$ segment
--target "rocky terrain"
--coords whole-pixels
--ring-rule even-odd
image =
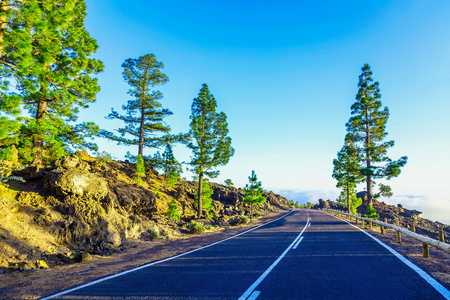
[[[211,183],[213,208],[204,218],[197,219],[194,204],[195,186],[193,182],[179,180],[171,185],[154,171],[150,170],[143,179],[143,184],[139,187],[132,178],[134,165],[126,162],[106,161],[89,157],[86,153],[80,152],[75,155],[66,156],[43,168],[28,167],[11,175],[23,177],[26,182],[12,181],[0,186],[0,274],[20,270],[24,271],[90,260],[92,255],[112,255],[125,250],[125,242],[133,239],[150,242],[163,239],[171,240],[190,236],[189,225],[193,223],[199,223],[208,231],[219,230],[230,225],[230,220],[239,216],[249,216],[251,207],[242,203],[244,190]],[[257,214],[263,216],[271,213],[289,209],[288,201],[284,197],[271,193],[264,193],[267,200],[264,204],[257,205]],[[181,216],[179,221],[170,218],[166,215],[170,201],[177,200],[177,209]]]
[[[413,222],[417,233],[428,236],[435,239],[438,239],[438,228],[443,228],[445,234],[446,242],[450,243],[450,227],[442,223],[433,221],[419,217],[422,212],[415,210],[405,209],[402,204],[394,205],[389,205],[384,202],[377,201],[376,199],[373,199],[373,206],[379,215],[380,216],[379,220],[384,221],[385,217],[388,223],[395,224],[395,220],[398,219],[401,227],[409,229]],[[314,208],[328,208],[342,210],[346,210],[346,208],[334,201],[319,199],[318,204],[316,204]],[[362,205],[357,208],[357,212],[361,215],[365,213],[368,205],[367,200],[365,197],[365,192],[360,192],[357,196],[363,199]]]

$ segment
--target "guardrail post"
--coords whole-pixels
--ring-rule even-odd
[[[364,228],[365,224],[365,220],[362,220],[362,225]]]
[[[415,224],[413,220],[411,223],[411,230],[414,234],[416,232],[415,229]]]
[[[429,245],[423,242],[423,257],[425,258],[429,258]]]
[[[385,230],[384,226],[380,225],[380,230],[382,235],[385,235]]]
[[[400,231],[396,231],[397,235],[397,242],[400,243],[401,243],[401,233]],[[399,221],[397,218],[396,221],[396,225],[399,226],[401,225],[399,225]]]
[[[370,231],[371,229],[372,231],[372,226],[373,226],[371,221],[368,221]]]
[[[443,228],[439,228],[438,231],[439,229],[439,241],[444,242],[445,242],[444,239],[444,237]]]
[[[358,218],[359,217],[355,216],[355,220],[356,226],[358,223]]]

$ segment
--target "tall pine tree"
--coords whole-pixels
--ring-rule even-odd
[[[25,120],[21,130],[20,147],[25,160],[31,160],[34,165],[39,165],[50,159],[63,155],[67,146],[82,148],[96,149],[96,145],[85,141],[84,136],[94,136],[98,131],[97,125],[90,123],[74,124],[80,108],[87,108],[89,103],[94,102],[96,94],[100,89],[93,75],[103,70],[103,62],[89,57],[98,49],[96,41],[90,37],[84,26],[84,21],[86,14],[86,6],[83,0],[67,0],[61,1],[43,0],[37,1],[33,0],[11,1],[1,1],[2,18],[0,38],[3,42],[0,50],[1,76],[7,74],[6,79],[2,81],[1,110],[5,113],[13,115],[21,103],[31,116]],[[11,81],[17,86],[12,90],[8,86]]]
[[[228,125],[225,113],[221,112],[216,112],[217,103],[214,97],[210,92],[207,85],[203,84],[198,97],[193,99],[190,128],[189,133],[192,141],[187,145],[194,153],[189,165],[193,166],[193,170],[198,176],[199,181],[198,186],[198,196],[199,201],[198,210],[198,217],[202,217],[202,189],[203,177],[206,176],[213,178],[218,177],[219,171],[214,169],[222,165],[226,165],[229,161],[230,157],[234,155],[234,150],[231,146],[231,139],[228,135]]]
[[[118,129],[120,136],[115,135],[114,133],[102,130],[101,135],[112,140],[116,141],[120,144],[138,146],[138,155],[143,155],[143,146],[152,148],[161,146],[170,138],[168,135],[170,127],[164,123],[164,118],[173,114],[170,110],[162,108],[161,100],[163,96],[161,92],[153,89],[154,87],[168,82],[168,77],[159,70],[164,67],[163,63],[156,60],[155,55],[151,54],[147,54],[136,59],[128,59],[121,65],[124,69],[123,74],[124,78],[132,88],[127,92],[135,98],[129,101],[121,108],[127,113],[123,116],[113,109],[107,118],[110,119],[118,119],[124,121],[127,126]],[[131,138],[126,137],[131,135]]]
[[[368,64],[365,64],[359,77],[358,90],[356,97],[356,101],[351,107],[351,112],[352,116],[346,125],[348,131],[346,138],[349,142],[354,144],[357,151],[357,160],[360,164],[361,170],[361,174],[365,176],[366,180],[366,187],[368,203],[371,207],[373,194],[372,189],[374,179],[378,179],[382,178],[389,179],[396,177],[400,174],[401,168],[407,163],[407,157],[403,156],[399,160],[394,161],[387,156],[387,149],[394,146],[394,141],[385,141],[387,135],[386,126],[389,116],[389,111],[387,107],[381,109],[382,104],[380,100],[381,96],[378,82],[373,82],[372,73]]]

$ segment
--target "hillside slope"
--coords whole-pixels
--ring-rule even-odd
[[[10,181],[6,186],[0,185],[0,273],[43,267],[88,260],[91,254],[107,255],[123,249],[124,242],[129,239],[138,239],[150,241],[157,238],[171,239],[185,237],[190,234],[187,225],[193,222],[199,223],[209,230],[216,230],[230,225],[230,220],[237,216],[250,216],[250,207],[242,203],[244,190],[211,183],[213,207],[206,218],[197,219],[194,204],[195,184],[191,182],[180,180],[172,185],[167,183],[162,176],[151,170],[146,175],[142,186],[136,185],[133,179],[133,164],[115,161],[107,162],[89,157],[84,152],[61,158],[48,167],[40,169],[29,167],[12,174],[25,178],[25,183]],[[266,203],[257,205],[257,214],[263,215],[272,212],[289,209],[288,201],[284,197],[271,193],[265,193]],[[169,204],[174,198],[177,202],[177,208],[182,218],[178,221],[166,216]]]

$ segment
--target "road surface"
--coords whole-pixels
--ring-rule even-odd
[[[309,210],[296,210],[281,218],[226,240],[129,271],[100,279],[90,284],[57,294],[45,299],[450,299],[450,292],[421,270],[416,271],[396,256],[388,249],[367,234],[342,220],[321,211]]]

